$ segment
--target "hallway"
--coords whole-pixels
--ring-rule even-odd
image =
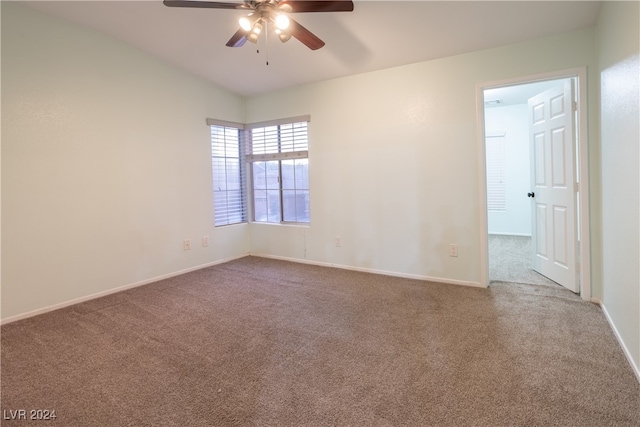
[[[531,269],[531,237],[525,236],[495,235],[489,235],[488,241],[489,245],[489,275],[490,283],[498,281],[551,286],[559,286],[558,284],[545,277]]]

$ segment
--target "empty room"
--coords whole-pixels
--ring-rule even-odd
[[[204,1],[1,1],[1,134],[0,393],[3,426],[320,426],[639,426],[640,416],[640,3],[636,1]]]

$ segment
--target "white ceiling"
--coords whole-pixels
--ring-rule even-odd
[[[601,2],[595,1],[411,1],[390,1],[356,0],[354,12],[292,14],[293,18],[327,43],[322,49],[313,52],[294,38],[284,45],[274,36],[266,43],[263,35],[257,45],[247,43],[241,48],[229,48],[224,45],[238,28],[237,20],[247,12],[232,10],[192,8],[168,8],[159,1],[110,1],[52,1],[26,2],[29,6],[107,34],[241,95],[249,96],[297,85],[486,49],[595,25]]]

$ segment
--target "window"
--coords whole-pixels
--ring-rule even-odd
[[[246,169],[243,146],[244,125],[217,121],[208,118],[207,122],[211,127],[211,143],[213,180],[214,222],[215,226],[220,226],[239,223],[247,221],[246,185]]]
[[[310,223],[308,164],[308,138],[307,127],[308,117],[292,118],[273,123],[249,125],[247,151],[246,158],[250,165],[252,174],[253,221],[260,222],[279,223],[283,222]]]
[[[505,132],[485,136],[486,138],[486,164],[487,186],[487,209],[494,211],[506,211],[506,194],[505,159]]]

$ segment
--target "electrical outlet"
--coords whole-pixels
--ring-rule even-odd
[[[203,236],[202,239],[202,246],[204,247],[208,247],[209,245],[209,236]]]
[[[184,240],[183,243],[183,250],[186,251],[190,250],[191,248],[191,244],[190,240]]]
[[[335,239],[335,246],[337,247],[341,247],[342,245],[342,237],[340,236],[336,236]]]
[[[452,257],[457,257],[458,255],[458,245],[456,244],[450,244],[449,252],[449,256]]]

